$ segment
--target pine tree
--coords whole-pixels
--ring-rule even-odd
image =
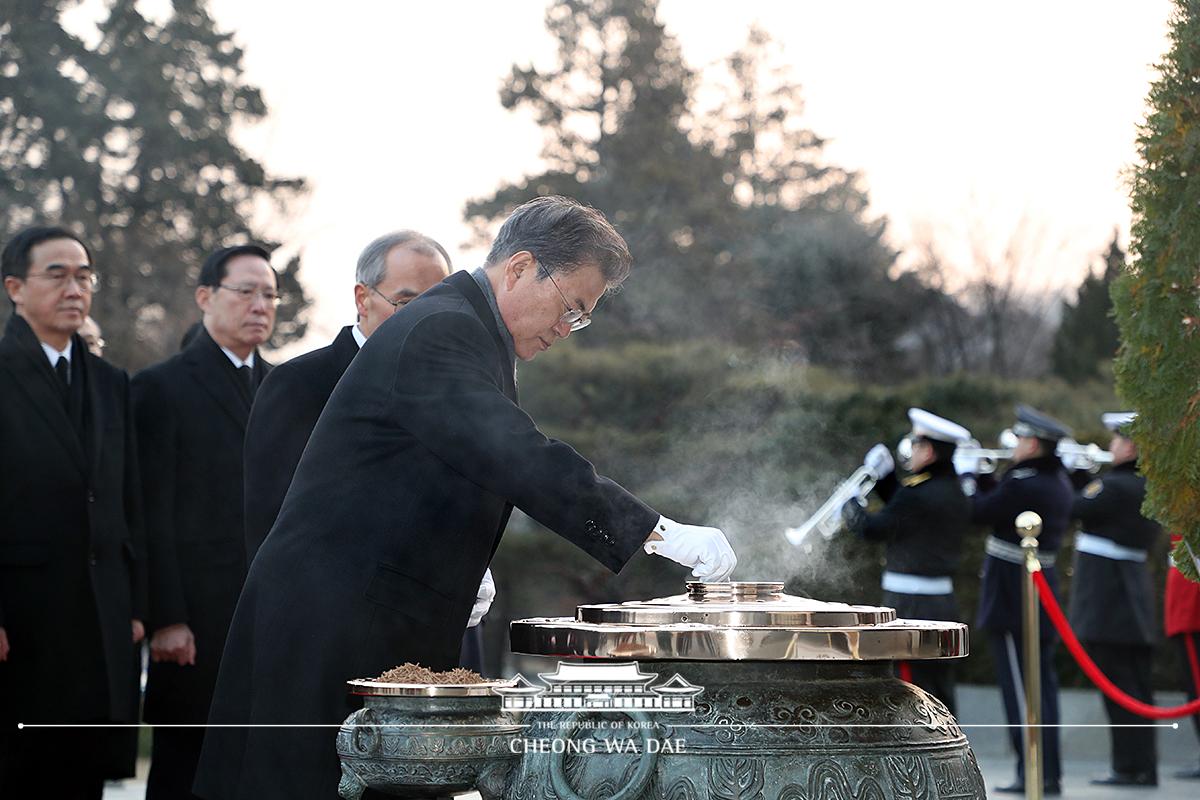
[[[1114,357],[1119,343],[1117,326],[1112,316],[1111,286],[1125,265],[1125,255],[1115,233],[1104,260],[1104,270],[1099,274],[1089,273],[1080,285],[1075,304],[1064,302],[1061,321],[1054,338],[1052,357],[1054,373],[1070,381],[1074,381],[1097,377],[1101,363]]]
[[[656,0],[559,0],[546,11],[546,26],[558,42],[558,63],[546,71],[515,65],[500,95],[505,108],[530,108],[546,134],[542,155],[547,171],[501,188],[491,196],[468,203],[466,215],[486,241],[489,227],[519,203],[539,194],[566,194],[603,210],[622,232],[638,260],[634,290],[606,299],[603,314],[607,324],[588,332],[591,343],[623,336],[654,337],[669,331],[693,331],[712,321],[711,299],[720,293],[709,286],[702,292],[689,291],[684,277],[695,274],[688,264],[708,265],[732,235],[727,211],[733,189],[722,182],[727,167],[720,159],[689,139],[683,126],[696,76],[684,63],[679,44],[658,20]],[[674,297],[688,302],[659,302]]]
[[[1196,264],[1200,246],[1200,105],[1197,101],[1197,87],[1200,83],[1200,0],[1177,0],[1170,31],[1170,49],[1159,65],[1159,76],[1149,92],[1149,113],[1138,134],[1139,158],[1132,189],[1133,223],[1131,245],[1133,260],[1114,285],[1113,298],[1122,342],[1115,370],[1121,399],[1140,413],[1133,430],[1140,452],[1140,466],[1149,481],[1144,510],[1171,532],[1181,534],[1188,546],[1176,549],[1175,564],[1194,580],[1200,578],[1190,553],[1200,557],[1200,329],[1200,273]]]
[[[896,346],[914,314],[925,308],[914,280],[892,280],[895,255],[883,242],[884,222],[864,220],[867,197],[856,175],[823,162],[824,140],[801,123],[800,87],[776,67],[768,36],[752,29],[745,45],[727,59],[700,100],[697,74],[685,64],[679,45],[658,17],[658,0],[558,0],[547,12],[547,27],[559,42],[557,63],[546,69],[515,65],[500,95],[505,108],[530,108],[545,132],[545,170],[468,204],[465,215],[485,241],[492,226],[517,204],[539,194],[564,193],[603,210],[628,240],[637,266],[625,290],[605,301],[597,322],[580,341],[589,345],[648,339],[673,340],[712,337],[754,346],[798,347],[811,362],[876,371],[901,369]]]
[[[231,140],[231,126],[264,118],[268,111],[259,91],[242,80],[242,54],[229,33],[218,30],[202,0],[173,0],[170,16],[158,23],[141,15],[134,0],[109,0],[107,17],[98,25],[99,41],[91,46],[62,27],[61,14],[75,3],[64,0],[18,0],[0,21],[0,234],[6,236],[29,224],[64,224],[90,244],[103,282],[92,312],[103,327],[111,360],[134,369],[174,351],[183,331],[198,318],[192,290],[203,256],[220,246],[250,240],[271,244],[250,219],[270,201],[285,207],[303,188],[302,180],[274,178]],[[304,333],[297,316],[307,301],[297,279],[299,260],[293,259],[280,273],[284,303],[279,307],[276,343]]]

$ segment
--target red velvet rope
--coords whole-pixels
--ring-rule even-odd
[[[1149,705],[1130,696],[1114,685],[1098,668],[1079,642],[1069,625],[1042,572],[1033,572],[1033,578],[1045,611],[1060,635],[1067,648],[1090,680],[1111,700],[1126,710],[1143,717],[1153,719],[1169,719],[1187,716],[1200,712],[1200,698],[1184,705],[1166,708]]]

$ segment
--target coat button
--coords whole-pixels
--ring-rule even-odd
[[[95,495],[92,490],[88,490],[87,496],[87,500],[90,504],[95,502]]]
[[[91,551],[89,558],[90,566],[96,566],[98,562],[97,557],[95,551]]]

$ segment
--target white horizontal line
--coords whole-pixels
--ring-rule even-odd
[[[17,723],[17,729],[78,728],[82,729],[101,728],[336,728],[506,728],[553,727],[545,724],[425,724],[290,724],[285,723],[225,724],[161,724],[139,723],[45,724]],[[731,722],[727,723],[697,724],[680,724],[672,727],[687,728],[860,728],[935,728],[940,726],[901,723],[887,724],[776,724]],[[1179,722],[1169,723],[1124,724],[1084,723],[1039,724],[1038,728],[1154,728],[1179,729]],[[973,728],[1025,728],[1020,724],[972,724],[956,723],[960,729]]]

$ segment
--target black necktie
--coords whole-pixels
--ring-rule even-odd
[[[253,378],[253,371],[251,367],[244,365],[238,368],[239,376],[249,396],[253,397],[254,393]]]
[[[66,397],[68,392],[70,381],[70,361],[65,357],[60,355],[55,365],[54,370],[58,379],[64,397]]]

